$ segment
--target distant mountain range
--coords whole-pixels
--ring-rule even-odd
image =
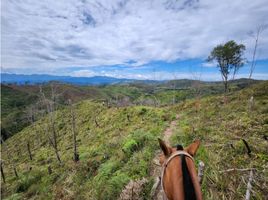
[[[156,80],[141,80],[135,79],[117,78],[104,76],[84,77],[59,76],[50,75],[44,74],[33,74],[31,75],[17,74],[1,73],[1,83],[7,84],[11,83],[15,83],[19,85],[23,85],[28,84],[32,85],[37,84],[41,84],[53,81],[72,84],[77,85],[102,85],[123,84],[128,83],[155,84],[153,83],[160,84],[164,84],[167,86],[175,85],[180,88],[183,87],[191,87],[194,82],[207,83],[211,84],[212,83],[218,83],[222,81],[212,81],[214,82],[206,81],[200,81],[188,79],[168,80],[164,81]],[[229,81],[235,83],[235,82],[240,83],[246,83],[250,81],[259,82],[256,80],[242,78],[240,79]]]
[[[1,83],[7,83],[28,84],[35,84],[44,83],[52,81],[56,81],[80,85],[94,85],[113,84],[124,83],[138,81],[134,79],[126,79],[122,78],[122,79],[111,77],[102,76],[86,77],[81,77],[61,76],[57,76],[42,74],[35,74],[29,75],[17,74],[1,73]]]

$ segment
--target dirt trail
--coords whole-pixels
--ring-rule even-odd
[[[164,131],[163,136],[163,140],[169,145],[170,145],[170,141],[169,141],[171,136],[172,136],[174,132],[172,131],[175,129],[177,122],[179,118],[179,115],[176,115],[176,119],[170,123],[170,126]],[[153,197],[152,195],[152,199],[157,200],[162,200],[163,198],[163,190],[162,192],[161,187],[159,183],[158,186],[155,191]],[[161,167],[156,165],[154,165],[154,167],[151,172],[151,175],[155,177],[155,181],[156,180],[161,176]],[[156,162],[158,161],[158,157],[161,151],[159,150],[154,158],[154,162]]]

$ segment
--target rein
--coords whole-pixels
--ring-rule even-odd
[[[168,164],[173,158],[177,156],[184,155],[191,159],[194,163],[194,158],[188,153],[184,151],[177,151],[175,152],[166,160],[162,166],[161,181],[161,187],[163,191],[164,197],[165,200],[168,200],[167,196],[164,189],[163,180],[165,173],[166,168]]]

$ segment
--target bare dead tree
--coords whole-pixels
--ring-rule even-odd
[[[177,93],[176,89],[176,85],[177,75],[175,71],[173,73],[173,82],[172,86],[171,86],[173,91],[173,95],[172,104],[174,105],[176,102],[176,93]]]
[[[51,99],[48,99],[45,95],[42,89],[42,87],[40,87],[40,95],[42,102],[46,109],[48,114],[48,121],[46,129],[48,134],[47,133],[48,140],[50,144],[53,148],[57,159],[60,164],[62,163],[59,153],[57,135],[55,125],[55,120],[56,102],[56,92],[54,86],[53,88],[53,84],[51,84]]]
[[[17,147],[15,148],[17,153],[18,158],[21,154],[20,147],[19,146],[15,146]]]
[[[248,110],[250,114],[250,111],[251,113],[254,108],[254,102],[255,104],[254,100],[254,96],[251,96],[249,100]]]
[[[77,148],[77,141],[76,137],[77,135],[76,124],[76,120],[74,111],[73,106],[71,102],[71,100],[69,100],[70,111],[71,113],[72,123],[71,121],[72,125],[73,141],[74,154],[73,159],[76,162],[80,161],[79,160],[79,156]]]
[[[130,117],[129,113],[128,115],[127,113],[127,118],[128,122],[131,122]]]
[[[201,103],[200,104],[201,94],[201,81],[202,71],[200,72],[194,72],[190,67],[190,71],[192,75],[193,81],[192,86],[194,90],[194,95],[196,100],[195,103],[195,107],[197,113],[200,109]]]
[[[4,184],[5,182],[5,176],[3,168],[3,160],[0,160],[1,170],[1,174]]]
[[[52,169],[50,165],[48,167],[48,174],[51,175],[52,173]]]
[[[59,163],[61,164],[62,162],[59,154],[58,145],[57,136],[55,128],[55,122],[53,121],[49,122],[51,123],[51,129],[52,135],[50,135],[48,136],[49,142],[53,148],[56,155],[56,157]]]
[[[13,162],[13,170],[16,177],[18,178],[18,175],[15,164]]]
[[[251,36],[254,38],[255,42],[252,58],[252,60],[250,70],[249,79],[251,79],[251,78],[256,66],[256,55],[258,47],[259,41],[259,37],[262,31],[266,29],[264,28],[267,28],[267,24],[266,26],[262,25],[258,27],[257,28],[256,32],[251,32],[250,35]]]
[[[16,177],[17,179],[19,177],[17,172],[16,165],[11,155],[10,154],[10,153],[7,147],[6,148],[7,157],[9,164],[11,164],[14,174]],[[4,142],[2,146],[2,152],[4,147]],[[2,165],[1,166],[2,168]]]
[[[96,116],[94,120],[96,126],[99,127],[100,127],[100,126],[97,121]]]
[[[32,125],[35,120],[35,110],[34,105],[33,107],[32,105],[28,107],[26,111],[26,116],[28,120]]]
[[[9,151],[7,148],[6,150],[9,162],[11,163],[14,174],[16,177],[17,179],[19,177],[17,172],[16,165],[13,159],[12,160],[12,156],[11,156]]]
[[[33,160],[31,151],[30,147],[30,143],[31,142],[27,141],[27,149],[30,160]]]

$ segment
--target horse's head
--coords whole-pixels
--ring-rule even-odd
[[[163,167],[162,172],[161,183],[166,196],[170,200],[201,200],[202,198],[200,186],[198,180],[197,174],[195,168],[193,157],[194,157],[200,145],[200,141],[198,140],[189,145],[188,147],[184,148],[180,145],[176,145],[175,147],[171,147],[162,140],[158,139],[161,148],[163,152],[160,156],[160,163]]]
[[[180,146],[179,144],[174,147],[171,147],[166,144],[163,140],[159,139],[158,138],[159,144],[163,152],[164,153],[160,155],[160,163],[161,165],[169,158],[171,154],[177,151],[182,151],[186,152],[192,156],[196,156],[195,155],[199,147],[201,141],[197,140],[184,149],[181,144]]]

